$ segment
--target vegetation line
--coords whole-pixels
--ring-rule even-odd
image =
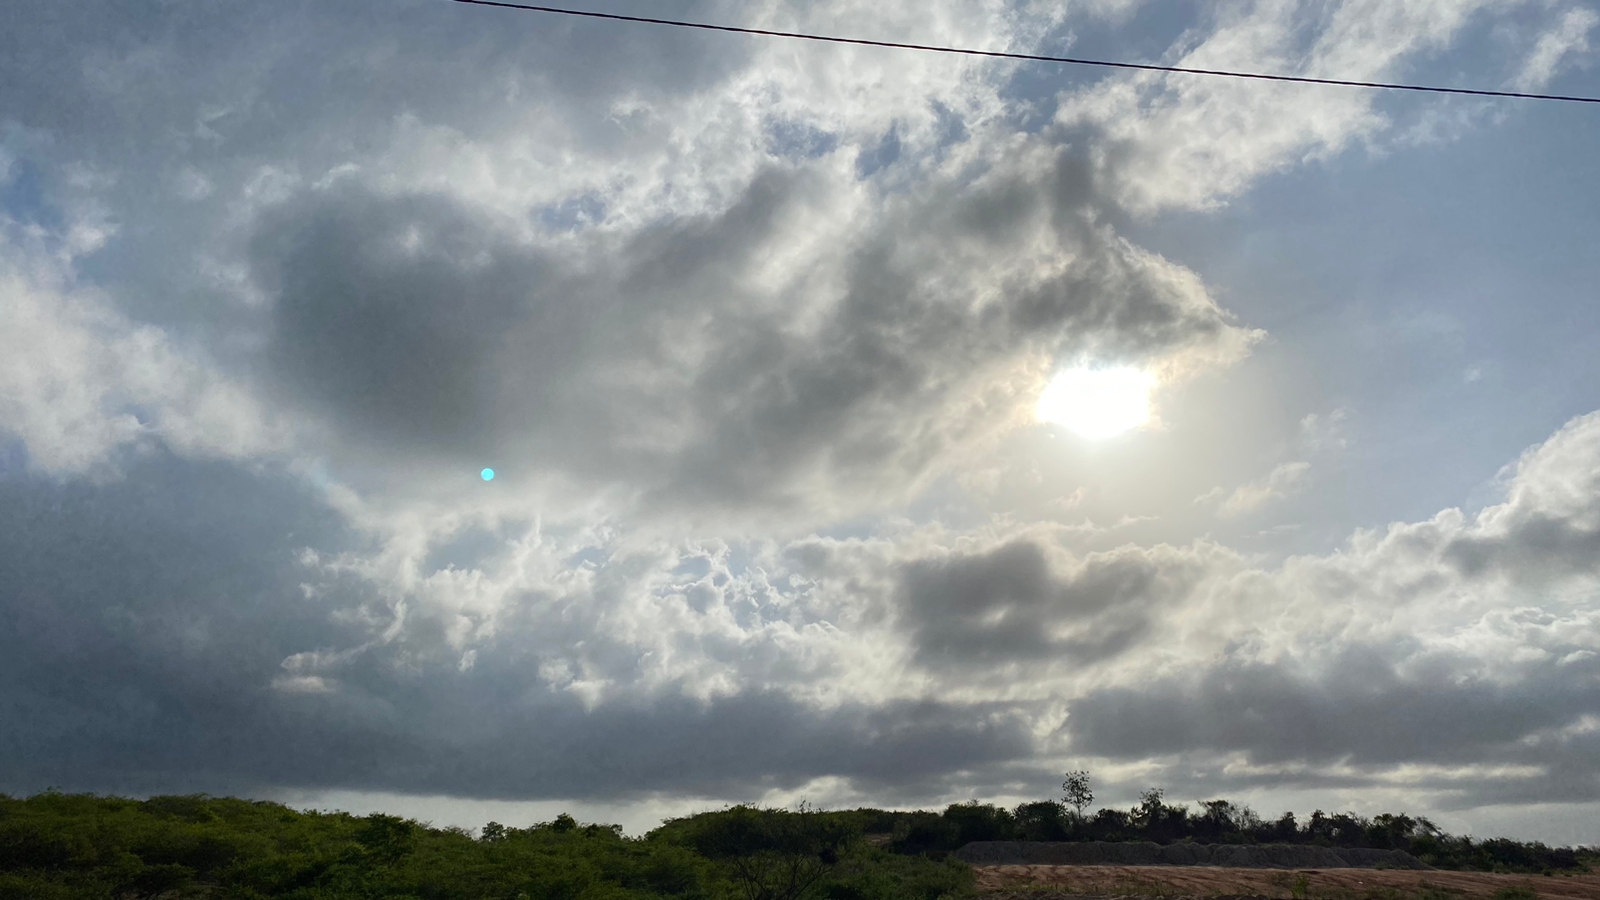
[[[1587,871],[1595,851],[1500,839],[1482,841],[1445,834],[1424,819],[1401,815],[1359,816],[1316,812],[1302,822],[1290,813],[1268,822],[1246,808],[1220,799],[1191,808],[1166,803],[1160,790],[1147,791],[1133,809],[1086,812],[1092,801],[1085,774],[1076,792],[1069,777],[1065,799],[1025,803],[1011,809],[973,802],[930,811],[766,809],[743,805],[667,821],[641,838],[625,836],[620,826],[581,824],[567,815],[523,829],[489,822],[477,835],[460,828],[436,828],[390,815],[301,812],[270,802],[195,796],[167,796],[141,800],[50,792],[23,799],[0,795],[0,900],[177,900],[181,898],[475,900],[960,900],[976,896],[975,872],[950,854],[971,841],[1139,841],[1244,844],[1295,843],[1405,851],[1438,868],[1501,872],[1549,873]],[[1383,894],[1370,900],[1442,900],[1449,898]]]

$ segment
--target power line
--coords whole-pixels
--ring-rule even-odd
[[[1566,101],[1584,103],[1600,103],[1600,97],[1559,95],[1319,78],[1194,68],[981,50],[790,32],[653,18],[486,0],[454,0],[459,3],[586,18],[831,43],[934,52],[993,58],[1172,73],[1215,76],[1267,81],[1504,98]]]

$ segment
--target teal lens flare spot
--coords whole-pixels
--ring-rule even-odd
[[[482,479],[486,482],[493,480],[496,474],[494,470],[490,468],[486,468],[482,470],[481,475]]]

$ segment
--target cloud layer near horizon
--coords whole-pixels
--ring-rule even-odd
[[[401,3],[377,25],[355,4],[304,4],[249,12],[127,7],[37,10],[5,38],[0,254],[0,425],[13,438],[0,474],[0,752],[11,788],[242,792],[288,787],[408,791],[491,798],[737,797],[826,783],[841,796],[896,802],[1045,791],[1064,761],[1215,790],[1350,784],[1398,786],[1436,807],[1597,799],[1600,417],[1574,419],[1508,471],[1503,503],[1355,536],[1339,551],[1265,562],[1203,535],[1145,543],[1067,514],[1020,519],[985,505],[986,485],[1031,473],[1032,403],[1055,368],[1081,361],[1141,365],[1172,387],[1239,364],[1265,336],[1227,311],[1196,271],[1128,237],[1161,214],[1206,215],[1271,174],[1363,144],[1405,143],[1413,125],[1364,94],[1134,75],[1029,92],[1015,66],[492,17],[442,4]],[[1528,19],[1531,3],[1241,3],[1186,25],[1167,56],[1186,65],[1390,78],[1480,29]],[[758,6],[695,4],[695,18],[1026,49],[1068,39],[1071,27],[1131,28],[1139,3]],[[1547,80],[1584,44],[1584,9],[1559,3],[1505,48],[1505,78]],[[1215,494],[1218,516],[1244,517],[1295,492],[1316,463],[1283,458],[1257,480]],[[500,471],[492,492],[473,481],[484,464]],[[1333,442],[1308,415],[1307,446]]]

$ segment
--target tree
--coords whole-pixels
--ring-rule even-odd
[[[365,825],[356,833],[356,840],[370,852],[375,858],[391,865],[414,850],[420,827],[413,821],[390,815],[375,813],[364,818]]]
[[[1082,817],[1085,809],[1092,805],[1094,798],[1090,785],[1090,772],[1079,770],[1068,772],[1062,787],[1065,803],[1073,807],[1078,817]]]
[[[1164,790],[1159,788],[1151,788],[1141,793],[1139,805],[1132,810],[1132,817],[1139,826],[1147,830],[1159,827],[1166,815],[1167,807],[1164,802]]]
[[[836,867],[841,856],[858,836],[845,819],[823,813],[774,810],[741,805],[715,813],[693,817],[680,823],[688,844],[704,856],[722,864],[746,900],[799,900],[815,892],[826,875]]]
[[[1059,801],[1047,800],[1021,804],[1016,807],[1012,814],[1017,839],[1027,841],[1064,841],[1069,836],[1067,816],[1064,804]]]

